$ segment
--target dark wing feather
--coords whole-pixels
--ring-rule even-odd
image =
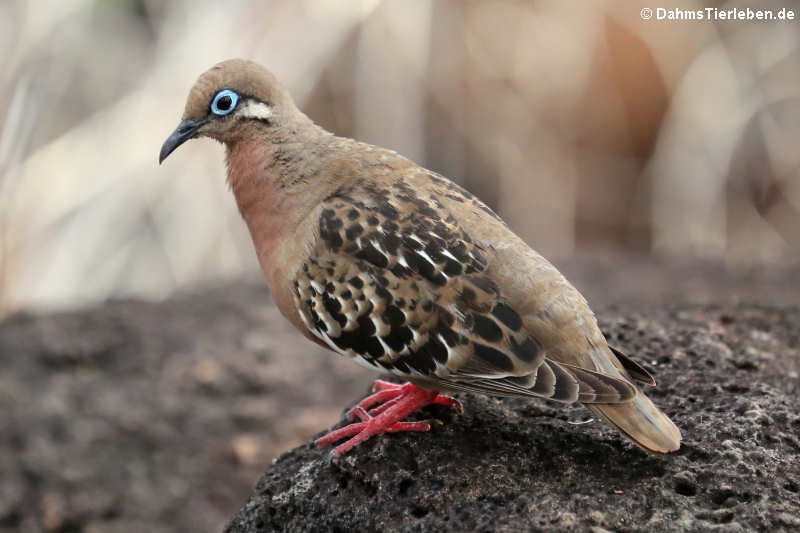
[[[310,331],[334,350],[368,366],[441,387],[503,395],[542,397],[565,402],[621,402],[629,400],[636,390],[624,380],[550,360],[540,345],[526,330],[518,313],[504,300],[501,291],[485,273],[487,265],[486,253],[457,223],[433,194],[425,197],[401,181],[385,190],[360,184],[341,191],[324,202],[319,219],[319,242],[295,277],[295,297],[299,312]],[[456,194],[460,189],[447,186],[448,194]]]
[[[644,368],[632,359],[614,347],[609,345],[609,347],[613,353],[617,358],[630,377],[635,380],[646,385],[652,386],[656,386],[657,384],[653,376]]]

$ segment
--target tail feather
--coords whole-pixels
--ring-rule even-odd
[[[638,446],[649,452],[663,454],[677,450],[680,446],[681,440],[681,432],[670,419],[654,405],[652,401],[640,390],[631,402],[626,403],[610,404],[586,404],[589,408]]]

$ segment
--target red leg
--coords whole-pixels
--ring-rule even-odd
[[[376,416],[380,414],[400,401],[403,397],[397,397],[390,400],[370,410],[369,413],[372,416]]]
[[[409,383],[399,384],[383,380],[374,380],[372,389],[374,393],[375,391],[390,390],[396,390],[401,389]]]
[[[459,401],[451,397],[443,395],[437,395],[432,403],[438,405],[454,408],[461,413],[465,410]]]
[[[411,422],[397,422],[385,430],[385,433],[392,433],[408,431],[409,432],[428,432],[431,428],[431,422],[427,421],[413,421]]]
[[[380,404],[396,398],[403,394],[401,387],[393,389],[385,389],[366,397],[348,412],[347,418],[351,420],[361,416],[358,415],[359,410],[364,411],[377,404]]]
[[[464,411],[463,407],[458,401],[451,397],[442,395],[437,395],[435,399],[430,403],[437,405],[454,408],[462,414]],[[398,402],[402,398],[398,396],[370,410],[368,414],[372,416],[375,416],[383,412]],[[367,420],[367,418],[363,418],[359,415],[360,420]]]
[[[326,446],[345,438],[352,437],[335,448],[332,454],[337,458],[374,435],[407,431],[422,432],[429,431],[431,426],[429,421],[403,421],[407,416],[420,408],[433,404],[457,408],[463,413],[463,409],[457,400],[416,386],[409,382],[401,385],[377,380],[372,389],[378,391],[358,403],[347,415],[350,420],[357,418],[362,420],[331,432],[316,441],[317,446]],[[368,412],[367,409],[377,404],[381,404]]]

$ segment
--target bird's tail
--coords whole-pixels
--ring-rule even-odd
[[[681,437],[680,431],[670,419],[643,393],[639,391],[632,401],[626,403],[610,404],[587,404],[589,408],[641,448],[649,452],[663,454],[676,450],[680,447]]]

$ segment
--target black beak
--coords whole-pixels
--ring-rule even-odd
[[[201,120],[183,120],[169,137],[165,141],[161,148],[159,156],[159,165],[176,149],[185,142],[196,136],[198,130],[209,121],[206,119]]]

